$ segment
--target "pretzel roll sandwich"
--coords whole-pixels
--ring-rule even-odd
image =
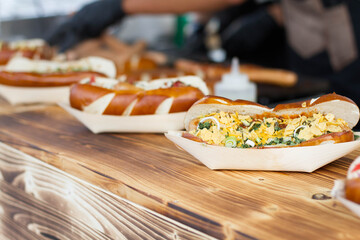
[[[94,76],[116,77],[116,69],[114,64],[112,61],[98,57],[91,57],[85,58],[75,61],[69,61],[65,62],[41,60],[33,60],[21,57],[16,57],[11,59],[0,73],[0,84],[23,87],[46,87],[67,86],[77,82],[87,77]]]
[[[16,55],[19,55],[27,58],[34,59],[51,59],[54,55],[54,50],[41,39],[33,39],[29,40],[25,40],[12,42],[8,43],[9,42],[0,42],[0,65],[6,65],[10,59]]]
[[[185,118],[185,127],[187,131],[182,136],[195,141],[204,142],[208,144],[237,148],[254,148],[304,146],[310,146],[328,143],[337,143],[346,142],[354,140],[354,135],[351,128],[355,126],[359,119],[359,108],[353,101],[345,97],[333,93],[322,96],[318,98],[305,101],[287,104],[281,104],[272,109],[262,105],[248,101],[240,100],[233,101],[225,98],[210,96],[205,97],[194,104],[189,110]]]
[[[164,114],[187,111],[192,104],[208,93],[207,85],[199,77],[185,77],[164,79],[160,79],[147,82],[138,82],[134,85],[127,83],[121,83],[116,80],[97,77],[85,79],[71,87],[70,98],[71,107],[86,112],[94,114],[116,115],[128,116],[133,115]]]

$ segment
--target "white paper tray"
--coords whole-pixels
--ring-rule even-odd
[[[59,105],[85,125],[86,127],[94,133],[111,132],[121,132],[154,133],[162,133],[166,132],[170,130],[179,130],[184,129],[184,124],[183,124],[186,112],[174,113],[170,114],[158,115],[125,116],[103,115],[99,115],[86,113],[73,108],[69,104],[65,104],[59,103]]]
[[[62,87],[19,87],[3,85],[0,84],[0,93],[10,104],[14,105],[18,104],[41,103],[55,103],[62,102],[67,103],[69,98],[69,93],[70,89],[68,86]]]
[[[258,149],[249,149],[231,148],[209,145],[187,139],[182,137],[182,132],[177,132],[171,131],[164,135],[181,148],[189,153],[211,169],[257,170],[272,171],[288,171],[311,172],[343,156],[360,147],[360,141],[355,141],[336,144],[327,144],[315,146],[301,147],[278,148]]]
[[[334,182],[334,186],[331,192],[331,195],[336,199],[339,201],[358,216],[360,217],[360,204],[358,204],[356,203],[346,199],[345,196],[345,181],[341,180],[337,180]]]

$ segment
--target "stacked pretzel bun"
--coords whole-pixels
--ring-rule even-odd
[[[76,84],[71,87],[70,98],[71,107],[88,113],[110,115],[119,115],[126,116],[133,115],[166,114],[187,111],[193,103],[200,99],[208,93],[208,88],[202,79],[193,76],[185,77],[164,79],[160,79],[147,82],[138,82],[134,84],[119,82],[117,80],[98,77],[87,78]]]
[[[51,59],[55,54],[54,50],[50,46],[46,44],[46,42],[40,39],[32,39],[30,40],[26,40],[10,42],[0,42],[0,65],[6,65],[10,59],[16,55],[17,55],[32,59]]]
[[[156,69],[158,65],[165,62],[166,58],[164,54],[145,51],[146,47],[146,43],[143,41],[138,41],[131,45],[123,43],[109,34],[105,34],[100,37],[87,40],[80,43],[66,53],[66,58],[70,60],[92,56],[97,56],[106,58],[112,60],[115,64],[117,71],[117,78],[134,71]]]
[[[358,157],[351,165],[349,168],[346,182],[345,183],[345,195],[348,200],[355,202],[359,204],[360,204],[360,157]]]
[[[305,101],[287,104],[281,104],[272,109],[262,105],[248,101],[240,100],[233,101],[225,98],[210,96],[205,97],[194,104],[189,110],[185,118],[185,127],[188,132],[182,136],[196,141],[205,142],[209,144],[229,147],[244,148],[255,147],[259,148],[272,147],[310,146],[328,143],[338,143],[350,141],[354,140],[354,135],[351,129],[356,125],[359,119],[359,109],[353,101],[345,97],[333,93],[322,96],[318,98]]]
[[[114,64],[112,61],[98,57],[89,57],[74,61],[68,61],[64,62],[60,61],[38,60],[34,60],[22,57],[13,57],[0,72],[0,84],[21,87],[48,87],[67,86],[77,82],[84,78],[92,76],[115,77],[116,75],[116,69]]]

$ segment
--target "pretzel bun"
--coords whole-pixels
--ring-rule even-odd
[[[110,35],[105,34],[100,37],[87,40],[82,42],[78,44],[73,48],[66,52],[66,56],[70,59],[75,59],[82,58],[90,56],[97,56],[106,58],[111,60],[115,63],[118,75],[117,77],[127,73],[139,70],[149,70],[154,69],[158,67],[159,61],[164,61],[164,55],[160,53],[154,53],[148,54],[144,51],[146,47],[146,42],[140,40],[131,45],[126,44],[122,42]]]
[[[160,79],[148,82],[139,82],[134,85],[127,83],[118,82],[117,80],[97,77],[92,79],[84,79],[79,83],[72,86],[70,94],[70,103],[72,107],[88,113],[110,115],[120,115],[124,116],[135,115],[160,114],[165,114],[185,111],[189,109],[192,104],[209,92],[206,85],[200,78],[194,77],[185,77],[164,79]]]
[[[310,146],[325,143],[335,143],[351,141],[355,138],[351,130],[357,123],[359,119],[359,109],[355,103],[348,98],[333,93],[331,94],[324,95],[318,98],[300,102],[285,104],[281,104],[272,109],[256,103],[243,100],[237,100],[233,101],[225,98],[213,96],[207,96],[194,103],[187,113],[184,121],[186,130],[191,131],[197,129],[199,122],[199,116],[208,116],[214,113],[224,112],[227,113],[236,113],[240,115],[246,115],[256,119],[272,118],[281,119],[294,119],[303,116],[310,117],[314,114],[331,114],[336,119],[342,119],[347,125],[340,124],[341,126],[341,131],[333,132],[312,138],[297,144],[297,146]]]
[[[132,55],[127,61],[126,60],[120,68],[119,66],[119,73],[125,74],[130,73],[133,71],[142,70],[152,70],[157,68],[158,67],[157,63],[153,60],[149,58],[141,56],[136,55]]]
[[[354,179],[350,179],[346,180],[345,185],[345,195],[348,200],[355,202],[359,204],[360,204],[360,178],[356,178]]]
[[[241,64],[239,71],[248,75],[250,80],[256,83],[272,84],[284,87],[289,87],[294,86],[297,82],[298,77],[295,73],[287,70],[266,68],[259,66],[251,64]],[[226,66],[218,64],[212,64],[200,63],[183,59],[179,59],[181,60],[176,61],[175,66],[178,69],[187,72],[191,72],[199,76],[204,77],[208,79],[221,79],[222,75],[230,72],[230,66]]]
[[[2,71],[4,72],[0,72],[0,83],[5,85],[27,87],[50,87],[67,86],[77,82],[87,77],[96,76],[100,77],[105,75],[99,73],[93,72],[74,72],[58,74],[54,73],[48,73],[40,74],[25,72],[21,72],[15,73]]]
[[[37,58],[38,59],[50,59],[54,56],[55,52],[53,48],[46,44],[46,42],[40,39],[33,39],[29,40],[25,40],[12,42],[9,43],[0,41],[0,65],[6,65],[10,59],[16,55],[19,55],[28,58],[33,59]]]
[[[360,157],[357,157],[352,163],[348,169],[347,178],[345,182],[345,195],[348,200],[355,202],[359,204],[360,204]]]
[[[116,73],[116,69],[114,63],[111,61],[103,58],[93,57],[84,58],[76,61],[69,61],[65,62],[41,60],[33,60],[22,57],[16,57],[11,59],[0,73],[0,84],[15,86],[33,87],[66,86],[75,83],[87,77],[96,76],[102,76],[115,77]]]

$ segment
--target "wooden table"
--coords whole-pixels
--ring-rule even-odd
[[[161,134],[104,134],[94,135],[75,119],[57,106],[11,107],[0,101],[0,174],[0,238],[21,239],[205,239],[360,239],[360,219],[338,202],[331,199],[330,193],[334,180],[344,178],[350,163],[360,152],[356,151],[312,173],[245,171],[211,171],[191,156],[177,148]]]

